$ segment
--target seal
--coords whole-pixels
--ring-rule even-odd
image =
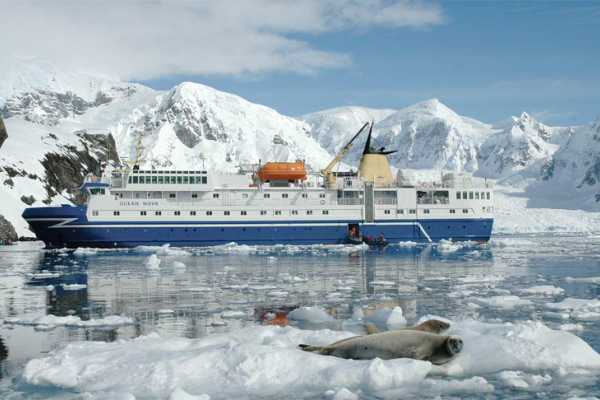
[[[364,360],[378,358],[386,360],[397,358],[410,358],[418,360],[430,361],[434,364],[439,365],[447,363],[462,350],[463,344],[462,339],[456,336],[447,336],[420,330],[404,329],[402,330],[390,331],[345,339],[326,346],[312,346],[304,344],[298,345],[302,350],[324,355],[329,355],[346,359]]]

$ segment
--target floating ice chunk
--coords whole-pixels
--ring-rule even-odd
[[[525,299],[521,299],[520,297],[512,295],[502,295],[500,296],[493,296],[485,298],[482,297],[474,298],[472,300],[482,305],[486,305],[486,306],[504,309],[513,309],[517,307],[527,307],[533,304],[530,300]]]
[[[415,247],[419,244],[417,242],[411,241],[402,241],[397,244],[400,247],[410,248],[411,247]]]
[[[564,293],[564,289],[562,288],[550,285],[541,285],[539,286],[535,286],[527,288],[521,290],[521,294],[522,293],[530,295],[551,296],[555,296],[560,295]]]
[[[359,396],[346,388],[342,388],[337,391],[331,391],[328,393],[332,399],[333,400],[359,400]]]
[[[87,285],[85,284],[61,284],[62,288],[65,290],[71,291],[82,290],[87,288]]]
[[[585,341],[569,332],[551,329],[540,322],[508,323],[487,323],[474,320],[465,320],[457,323],[452,323],[448,334],[458,335],[463,339],[464,345],[463,351],[450,363],[436,368],[451,375],[470,375],[492,373],[507,370],[518,370],[530,372],[550,370],[559,368],[566,374],[581,370],[600,371],[600,355],[589,346]],[[494,357],[482,357],[481,354],[494,354]]]
[[[176,270],[184,270],[188,267],[185,266],[187,265],[182,262],[178,261],[174,261],[173,264],[173,268]]]
[[[92,248],[77,248],[73,253],[73,255],[78,256],[86,256],[95,255],[98,253],[98,249]]]
[[[565,324],[561,324],[559,328],[560,330],[578,332],[583,331],[584,329],[583,325],[579,324],[576,324],[569,323]]]
[[[600,320],[600,300],[594,299],[587,299],[567,298],[562,301],[557,303],[546,303],[545,307],[552,310],[559,310],[565,313],[569,313],[570,317],[579,320],[588,320],[592,321],[596,320]]]
[[[130,325],[135,322],[131,319],[132,318],[115,315],[97,319],[82,320],[77,316],[64,316],[47,315],[32,319],[8,318],[4,320],[4,324],[21,325],[52,328],[60,326],[84,328],[93,327],[104,327]]]
[[[378,286],[391,287],[395,286],[395,282],[391,281],[381,280],[375,280],[369,283],[370,286]]]
[[[543,385],[550,383],[552,381],[552,377],[546,374],[544,375],[527,374],[527,373],[520,371],[514,371],[510,370],[508,371],[503,371],[498,374],[498,377],[507,385],[519,389],[536,389]]]
[[[272,291],[267,293],[267,296],[272,297],[284,297],[288,296],[289,293],[286,291]]]
[[[405,326],[407,322],[403,314],[402,308],[398,306],[391,309],[386,307],[377,309],[372,313],[365,317],[365,321],[366,321],[375,325],[382,330],[392,330],[401,328]]]
[[[318,323],[331,322],[335,320],[331,315],[326,312],[323,308],[315,306],[316,307],[301,307],[296,309],[292,311],[288,314],[288,319],[296,321],[308,322],[313,323]]]
[[[596,284],[600,285],[600,277],[575,277],[577,278],[571,277],[567,277],[564,279],[568,282],[583,283],[587,283]]]
[[[230,311],[225,311],[221,313],[221,317],[225,319],[235,319],[244,318],[248,316],[246,312],[241,311],[229,310]]]
[[[178,387],[171,394],[168,399],[169,400],[210,400],[210,396],[206,394],[197,395],[193,395]]]
[[[147,259],[145,263],[145,264],[147,268],[152,270],[156,270],[160,269],[160,265],[161,261],[157,256],[156,254],[151,254]]]

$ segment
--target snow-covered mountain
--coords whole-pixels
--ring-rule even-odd
[[[186,82],[157,97],[155,101],[137,109],[134,113],[110,127],[122,155],[133,156],[139,135],[143,138],[144,156],[147,163],[157,166],[174,166],[184,168],[203,165],[214,170],[232,172],[237,170],[240,164],[269,160],[288,161],[303,159],[314,168],[322,168],[331,156],[310,137],[310,128],[306,123],[280,114],[270,108],[249,102],[238,96],[222,92],[200,84]]]
[[[375,120],[373,135],[377,146],[381,146],[399,151],[390,157],[393,166],[400,168],[430,168],[475,171],[478,167],[478,148],[481,143],[493,130],[491,126],[466,117],[460,116],[436,99],[430,99],[400,110],[376,110],[357,107],[327,110],[301,117],[311,125],[313,137],[323,146],[331,151],[340,147],[367,121]],[[362,148],[362,142],[358,142],[353,148],[348,158],[349,162],[358,162]],[[344,129],[343,133],[338,130],[335,136],[328,133],[338,129]]]
[[[390,109],[375,109],[363,107],[349,106],[324,110],[299,117],[302,120],[309,124],[312,137],[331,154],[336,154],[351,138],[364,123],[373,121],[377,123],[396,112],[396,110]]]
[[[508,123],[496,125],[496,131],[482,143],[479,154],[479,169],[476,174],[494,178],[515,179],[519,180],[539,177],[541,169],[547,164],[559,147],[564,144],[572,132],[572,128],[550,127],[541,123],[526,113],[522,113],[521,117],[512,117]]]
[[[547,207],[551,205],[566,208],[581,208],[600,209],[600,116],[595,123],[573,129],[567,141],[553,155],[542,171],[542,178],[529,187],[529,192],[532,196],[532,205]]]

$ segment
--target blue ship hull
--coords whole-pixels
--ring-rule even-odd
[[[347,243],[348,224],[358,224],[361,235],[377,237],[383,234],[388,243],[404,241],[425,242],[438,241],[442,239],[482,241],[488,241],[492,232],[493,219],[453,219],[389,220],[367,223],[357,220],[317,221],[262,221],[258,222],[236,221],[196,222],[184,221],[151,222],[131,221],[87,221],[85,207],[62,206],[54,207],[27,208],[23,214],[38,239],[44,241],[47,248],[104,247],[133,247],[143,245],[202,246],[220,245],[232,242],[256,245],[291,244],[303,245],[312,244],[338,244]]]

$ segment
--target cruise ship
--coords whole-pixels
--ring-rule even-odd
[[[387,158],[393,151],[373,148],[371,144],[372,123],[366,123],[342,149],[325,169],[311,174],[303,161],[259,164],[236,175],[213,174],[206,170],[172,170],[142,169],[137,164],[107,171],[102,178],[89,177],[81,188],[87,200],[82,206],[64,205],[57,207],[33,207],[25,209],[23,216],[38,239],[43,241],[47,248],[104,247],[133,247],[142,245],[209,246],[231,243],[259,245],[288,244],[306,245],[317,244],[420,242],[433,242],[445,239],[460,241],[488,241],[492,232],[494,195],[492,182],[458,173],[441,174],[438,182],[410,182],[401,169],[394,177]],[[340,172],[334,171],[358,137],[370,125],[358,171]]]

